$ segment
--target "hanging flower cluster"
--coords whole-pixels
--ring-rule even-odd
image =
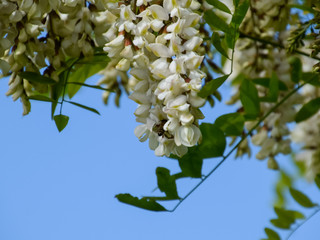
[[[291,80],[291,67],[288,61],[288,57],[284,49],[279,49],[248,39],[240,39],[237,43],[237,51],[234,59],[235,63],[235,74],[241,74],[248,79],[267,78],[276,77],[279,81],[285,85],[287,89],[284,91],[280,91],[278,101],[288,94],[291,90],[295,88],[295,84]],[[297,110],[294,105],[301,103],[301,98],[298,93],[287,100],[264,120],[262,125],[258,127],[252,137],[252,143],[260,148],[259,152],[256,154],[256,158],[262,160],[268,158],[268,168],[279,168],[275,157],[280,154],[291,154],[291,141],[289,137],[290,131],[287,124],[294,121]],[[266,39],[274,41],[275,32],[280,31],[278,41],[283,42],[286,31],[276,24],[281,17],[283,23],[287,22],[286,18],[288,9],[284,8],[286,1],[276,1],[270,4],[270,1],[264,1],[253,2],[252,9],[247,16],[241,27],[241,31],[245,34],[250,34],[251,36],[262,35]],[[268,111],[274,107],[275,103],[261,101],[260,106],[261,116],[265,115]],[[268,93],[268,88],[261,86],[257,86],[258,93],[261,98],[266,97]],[[239,92],[230,99],[229,103],[234,103],[239,100]],[[246,128],[249,130],[258,122],[250,121],[246,123]],[[242,146],[248,150],[240,149],[242,154],[250,152],[248,142],[246,146]]]
[[[116,69],[124,72],[130,70],[130,81],[136,83],[129,98],[140,104],[135,112],[137,122],[142,123],[135,130],[135,135],[142,141],[149,139],[149,145],[151,149],[155,150],[155,154],[159,156],[174,154],[180,156],[184,155],[187,151],[187,147],[191,147],[197,144],[201,138],[201,133],[198,126],[198,119],[204,117],[199,109],[206,101],[197,96],[205,74],[198,69],[204,58],[196,52],[203,40],[199,37],[198,24],[201,16],[195,12],[201,5],[195,1],[184,1],[164,0],[162,4],[149,4],[150,1],[136,1],[136,15],[131,5],[123,3],[117,8],[116,2],[114,7],[118,12],[114,11],[117,18],[115,22],[108,31],[108,37],[112,40],[103,47],[110,57],[118,58]]]
[[[88,57],[93,56],[95,47],[103,46],[107,40],[105,34],[114,19],[112,14],[107,9],[107,1],[88,1],[76,0],[54,1],[15,0],[5,0],[0,2],[0,68],[3,76],[10,75],[9,88],[7,95],[12,95],[13,100],[21,99],[24,108],[23,115],[30,113],[30,104],[28,97],[34,92],[44,93],[49,91],[48,86],[44,84],[31,83],[19,76],[20,72],[27,71],[39,73],[41,71],[44,75],[58,81],[58,71],[65,66],[66,60],[72,58],[77,58],[81,56]]]

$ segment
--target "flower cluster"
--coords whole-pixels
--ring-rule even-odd
[[[240,39],[237,43],[237,49],[234,60],[235,62],[235,75],[240,73],[248,79],[265,78],[271,78],[273,74],[286,86],[287,90],[279,92],[279,101],[296,86],[291,80],[291,67],[288,61],[288,57],[285,51],[274,48],[249,39]],[[268,158],[268,167],[274,169],[278,167],[275,157],[280,153],[285,154],[291,153],[291,141],[289,137],[290,132],[287,124],[294,121],[294,117],[297,111],[294,106],[302,101],[300,95],[296,94],[287,100],[264,120],[262,125],[257,128],[252,137],[252,143],[260,147],[260,151],[256,154],[256,158],[262,160]],[[272,41],[275,34],[275,27],[274,22],[277,21],[274,17],[279,17],[284,18],[286,10],[281,7],[286,4],[285,1],[276,1],[270,4],[270,1],[256,1],[252,7],[252,11],[248,14],[241,28],[244,33],[253,35],[262,33],[263,37]],[[274,107],[275,103],[269,102],[260,102],[260,109],[262,117]],[[259,97],[266,97],[268,93],[267,88],[257,85]],[[239,95],[237,92],[228,103],[234,103],[239,100]],[[246,123],[246,128],[249,130],[258,122],[250,121]],[[278,34],[280,43],[286,32],[282,31]],[[250,152],[248,148],[245,152],[242,148],[241,153]]]
[[[206,101],[197,96],[205,74],[198,69],[204,58],[196,52],[203,40],[198,35],[198,23],[201,16],[195,12],[201,5],[196,1],[184,1],[164,0],[161,4],[151,4],[147,1],[137,1],[135,8],[130,4],[123,3],[118,6],[115,2],[113,14],[117,17],[115,22],[108,31],[107,35],[110,40],[104,48],[108,56],[118,60],[115,69],[125,72],[130,69],[130,82],[134,83],[133,91],[129,98],[140,104],[135,112],[137,122],[141,123],[135,130],[135,135],[142,141],[149,139],[149,145],[151,149],[155,150],[155,154],[159,156],[174,154],[180,156],[184,155],[187,151],[187,147],[191,147],[197,144],[201,138],[201,133],[198,126],[198,119],[204,117],[199,109]]]
[[[83,56],[87,57],[93,55],[95,47],[103,46],[108,38],[104,35],[113,20],[112,15],[107,9],[107,1],[96,1],[68,0],[62,1],[54,0],[50,1],[20,0],[5,0],[0,2],[0,68],[3,76],[10,75],[9,88],[7,95],[12,95],[13,100],[21,99],[24,109],[23,115],[30,113],[30,104],[28,98],[34,91],[44,93],[49,91],[47,85],[31,83],[21,78],[18,73],[25,71],[40,72],[58,82],[58,71],[64,66],[67,59]]]

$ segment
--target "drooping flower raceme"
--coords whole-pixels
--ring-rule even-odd
[[[180,156],[184,155],[187,151],[187,147],[191,147],[197,144],[201,138],[201,134],[198,124],[198,119],[204,117],[199,109],[206,101],[197,96],[205,74],[198,69],[203,60],[203,56],[198,55],[197,50],[202,42],[202,38],[198,36],[198,23],[201,16],[195,12],[200,5],[193,1],[182,1],[166,0],[161,4],[149,4],[150,1],[137,1],[137,15],[132,10],[131,5],[121,4],[118,9],[117,19],[111,28],[114,34],[110,35],[110,40],[103,49],[110,55],[119,57],[116,69],[123,71],[130,71],[130,81],[136,83],[129,98],[140,104],[135,112],[137,122],[141,123],[134,131],[136,136],[142,141],[149,139],[149,145],[151,149],[155,150],[155,154],[159,156],[174,154]]]

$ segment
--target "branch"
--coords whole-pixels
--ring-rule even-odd
[[[223,158],[208,174],[204,176],[204,178],[183,197],[170,212],[174,212],[179,206],[182,202],[188,198],[202,183],[216,171],[239,146],[249,135],[251,135],[254,130],[272,113],[289,98],[294,94],[302,87],[309,82],[305,82],[297,87],[291,91],[265,114],[251,130],[247,132],[237,144],[229,151],[227,155],[223,157]]]
[[[246,34],[247,33],[240,32],[239,38],[246,38],[263,43],[269,45],[279,48],[283,49],[287,49],[286,48],[284,45],[274,42],[264,39],[250,35]],[[313,57],[308,54],[308,53],[298,50],[294,50],[293,53],[299,54],[313,59],[320,60],[320,58],[318,57]]]
[[[303,225],[315,215],[320,211],[320,207],[318,207],[311,215],[295,227],[291,233],[287,236],[286,240],[288,240],[293,234],[294,233]]]

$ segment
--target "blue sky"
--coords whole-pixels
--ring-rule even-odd
[[[63,240],[150,239],[179,239],[256,240],[264,237],[263,227],[269,226],[268,221],[275,216],[272,209],[272,202],[274,198],[273,183],[277,180],[278,173],[267,169],[266,164],[253,158],[234,160],[232,157],[173,213],[156,213],[143,210],[118,202],[114,195],[127,192],[136,196],[149,195],[156,186],[155,170],[157,166],[167,167],[174,173],[179,169],[176,161],[154,156],[147,143],[140,143],[132,132],[137,124],[133,113],[137,105],[124,97],[121,101],[121,106],[118,110],[111,101],[107,107],[102,104],[101,93],[96,90],[86,89],[80,92],[74,100],[86,105],[95,107],[101,112],[99,116],[69,104],[65,104],[63,113],[70,116],[69,126],[60,134],[50,118],[50,108],[48,103],[33,102],[31,114],[22,118],[22,108],[19,102],[12,102],[11,98],[4,96],[7,89],[7,79],[0,79],[1,132],[0,139],[0,240]],[[302,239],[320,240],[320,213],[307,223],[289,239],[294,240]],[[206,122],[211,122],[222,112],[231,111],[220,107],[212,109],[205,107]],[[186,179],[177,183],[182,197],[197,181]],[[320,202],[320,194],[312,185],[301,185],[314,201]],[[217,163],[217,159],[205,161],[205,172]],[[281,164],[285,166],[288,159],[283,158]]]

